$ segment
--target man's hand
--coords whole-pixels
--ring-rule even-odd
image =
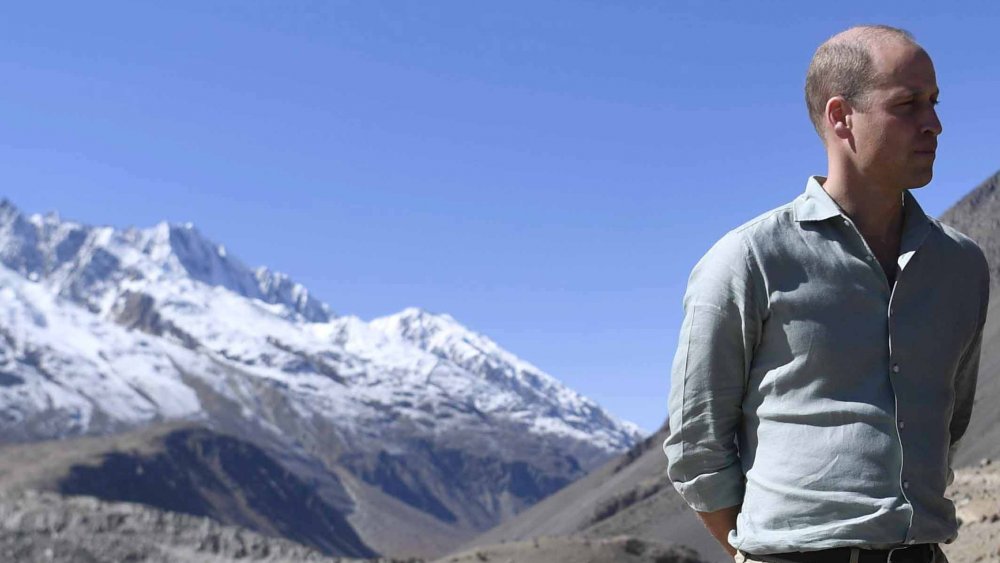
[[[734,506],[711,512],[696,512],[696,513],[713,536],[722,546],[724,550],[732,556],[736,556],[736,549],[731,546],[728,542],[728,537],[729,531],[736,528],[737,516],[741,510],[741,505]]]

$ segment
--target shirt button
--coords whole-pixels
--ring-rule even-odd
[[[903,421],[899,421],[898,426],[900,429],[904,429],[905,427],[905,422]]]
[[[892,370],[894,373],[898,373],[900,372],[900,368],[898,364],[893,364],[892,369]]]
[[[872,261],[873,259],[873,257],[869,255],[868,257],[867,255],[865,259],[868,261]]]
[[[912,545],[916,543],[916,539],[911,539],[907,541],[908,544]]]
[[[909,489],[909,482],[904,480],[902,484],[904,489]]]

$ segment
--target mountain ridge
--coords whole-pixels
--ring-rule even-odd
[[[350,315],[339,316],[284,274],[248,268],[223,247],[203,237],[193,226],[161,223],[151,229],[92,227],[62,219],[56,214],[26,216],[7,201],[0,206],[0,439],[9,443],[88,435],[108,435],[174,420],[200,421],[249,443],[269,446],[279,462],[300,475],[340,474],[359,501],[343,508],[346,519],[362,522],[357,533],[377,551],[404,553],[409,546],[381,531],[379,510],[414,511],[401,525],[400,536],[420,544],[424,555],[434,555],[526,508],[640,439],[638,427],[618,420],[595,403],[450,317],[413,308],[369,323]],[[424,337],[400,327],[420,324],[429,330]]]

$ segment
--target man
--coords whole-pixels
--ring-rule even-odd
[[[950,456],[969,423],[988,299],[989,273],[983,252],[969,238],[925,215],[909,191],[931,181],[937,138],[943,130],[935,111],[939,91],[931,59],[907,32],[886,26],[860,26],[835,35],[817,49],[806,77],[808,111],[828,153],[828,177],[812,177],[800,197],[725,234],[694,267],[684,299],[685,316],[672,369],[669,438],[663,443],[673,484],[736,561],[862,562],[947,561],[937,544],[952,541],[958,533],[954,505],[943,495],[952,478]]]

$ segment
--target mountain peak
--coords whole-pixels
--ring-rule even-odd
[[[40,228],[57,228],[64,223],[57,211],[51,211],[44,214],[45,215],[36,213],[29,216],[27,221]]]
[[[991,177],[985,181],[973,191],[970,195],[971,204],[975,207],[984,202],[985,200],[995,198],[1000,195],[1000,170]]]
[[[163,221],[147,231],[147,242],[142,250],[154,260],[169,269],[173,266],[180,266],[191,278],[209,285],[225,287],[245,296],[255,298],[259,297],[254,277],[251,271],[238,260],[227,255],[221,246],[208,239],[191,223],[175,224]]]
[[[398,313],[392,316],[411,323],[436,324],[442,324],[453,325],[464,328],[460,323],[450,315],[443,313],[435,313],[422,308],[412,306],[404,309]]]
[[[12,209],[16,210],[16,206],[6,197],[0,197],[0,210]]]
[[[974,211],[996,198],[1000,195],[1000,170],[993,174],[951,207],[942,215],[941,219],[947,223],[952,223],[948,219],[955,220],[957,215],[962,215],[970,211]]]
[[[5,197],[1,197],[0,200],[0,220],[4,223],[9,222],[10,218],[17,217],[21,215],[20,211],[15,204]]]
[[[194,243],[202,247],[211,247],[215,244],[204,236],[191,222],[181,223],[173,223],[166,221],[160,221],[155,226],[150,229],[146,230],[157,243],[170,245],[175,252],[180,250],[179,245]]]
[[[246,297],[272,303],[286,304],[293,311],[302,315],[306,320],[314,322],[327,322],[330,317],[329,307],[311,296],[303,285],[292,282],[288,276],[263,267],[252,270],[234,256],[227,252],[226,248],[204,236],[191,222],[179,224],[160,222],[150,232],[151,243],[146,252],[166,266],[175,261],[193,279],[209,285],[224,287]]]
[[[1000,286],[1000,170],[979,185],[941,215],[940,220],[973,239],[984,252],[990,267],[993,287]]]
[[[443,339],[476,340],[485,338],[460,323],[451,315],[434,313],[418,307],[408,307],[398,313],[375,319],[370,324],[388,333],[397,335],[406,340],[416,343],[424,349],[429,349],[435,347],[431,341],[438,341]]]
[[[985,180],[956,203],[947,209],[941,216],[941,220],[963,231],[962,227],[955,223],[968,223],[970,213],[974,214],[981,207],[1000,197],[1000,169],[997,172]]]
[[[545,405],[542,410],[549,409],[563,414],[567,432],[585,434],[596,428],[614,428],[617,435],[605,435],[607,448],[611,450],[638,437],[642,432],[635,424],[620,422],[591,401],[565,386],[557,379],[499,346],[495,341],[464,326],[448,314],[435,314],[416,307],[409,307],[396,314],[371,320],[370,326],[392,336],[400,338],[442,359],[461,367],[471,373],[479,374],[491,383],[522,397],[526,404]]]
[[[114,300],[117,284],[123,279],[159,279],[162,272],[168,279],[187,278],[211,286],[222,287],[244,297],[284,306],[289,313],[311,322],[327,322],[331,317],[329,307],[311,295],[308,290],[285,275],[263,268],[251,270],[225,248],[206,237],[191,222],[181,223],[160,222],[147,229],[129,228],[121,230],[110,227],[96,228],[64,220],[55,212],[24,216],[10,200],[3,198],[0,202],[0,263],[23,275],[38,279],[54,275],[54,283],[75,300],[84,302],[90,310],[100,310]]]

